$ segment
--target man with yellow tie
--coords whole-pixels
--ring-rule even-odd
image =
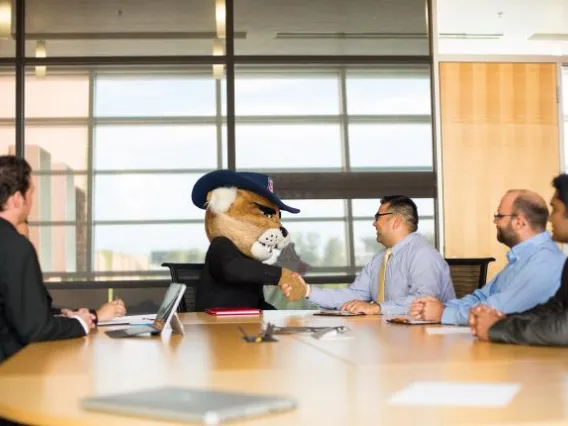
[[[347,289],[324,289],[313,286],[307,286],[306,299],[326,309],[338,309],[355,313],[376,314],[406,314],[413,299],[417,297],[430,295],[443,300],[451,300],[455,295],[448,265],[438,251],[428,243],[424,237],[416,232],[418,228],[418,214],[416,205],[410,198],[400,195],[383,197],[378,211],[375,215],[373,222],[377,235],[377,241],[386,247],[386,251],[377,253],[358,275],[353,283]],[[286,295],[286,289],[283,285],[282,289]]]

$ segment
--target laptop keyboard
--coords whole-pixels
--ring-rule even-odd
[[[148,326],[133,326],[135,327],[130,327],[123,329],[114,330],[110,330],[105,332],[108,336],[113,338],[128,337],[136,336],[141,334],[148,333],[152,333],[158,331],[152,327]]]

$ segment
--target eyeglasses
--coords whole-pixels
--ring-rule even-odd
[[[390,212],[386,212],[384,213],[376,213],[374,216],[374,220],[377,221],[379,220],[379,217],[387,215],[390,215],[394,213]]]
[[[507,214],[495,213],[493,216],[495,221],[496,220],[501,219],[505,217],[515,217],[519,215],[517,214]]]

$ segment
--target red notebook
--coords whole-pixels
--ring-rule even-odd
[[[206,309],[205,312],[211,315],[216,316],[259,316],[263,312],[259,309],[253,308],[236,308],[224,307],[222,308],[214,308]]]

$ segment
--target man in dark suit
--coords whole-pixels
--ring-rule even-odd
[[[72,317],[53,315],[50,298],[44,285],[41,270],[35,249],[28,239],[17,231],[17,226],[26,220],[31,210],[34,187],[31,177],[31,169],[28,163],[23,159],[12,156],[0,156],[0,363],[11,356],[29,343],[41,341],[81,337],[87,335],[94,326],[94,315],[85,309],[74,312]]]
[[[469,320],[473,333],[481,340],[486,341],[527,345],[564,346],[568,346],[568,261],[566,261],[561,276],[561,285],[555,295],[546,302],[526,311],[509,315],[503,313],[485,306],[480,306],[472,310]],[[554,179],[553,184],[555,193],[551,201],[552,211],[549,217],[552,227],[552,238],[556,241],[562,243],[568,243],[568,175],[562,174]]]

